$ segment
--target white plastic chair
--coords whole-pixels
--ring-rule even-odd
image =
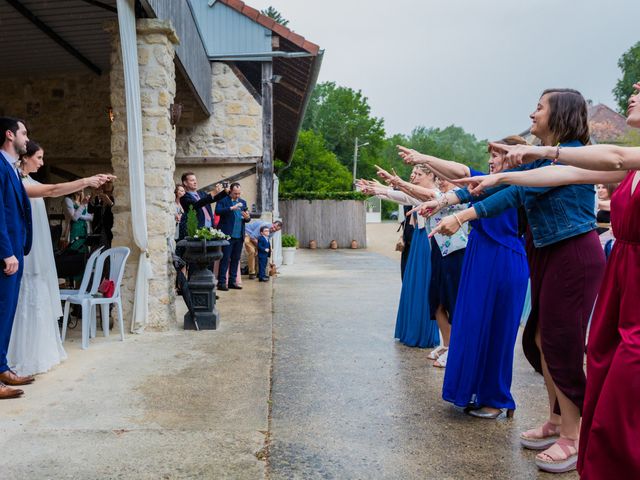
[[[86,293],[88,287],[91,279],[96,261],[101,252],[104,247],[101,246],[93,252],[89,257],[86,264],[81,282],[81,283],[78,289],[60,289],[60,297],[61,301],[65,301],[69,296],[77,295],[82,293]]]
[[[78,289],[60,289],[60,301],[65,302],[71,296],[83,295],[87,292],[93,273],[96,261],[104,247],[102,246],[93,252],[88,258],[80,285]],[[63,342],[65,340],[67,327],[67,322],[64,320],[61,338]]]
[[[129,247],[117,247],[106,250],[100,254],[97,260],[91,288],[89,292],[68,297],[65,303],[63,323],[63,329],[66,329],[70,305],[75,303],[82,306],[82,349],[88,349],[90,335],[95,338],[96,330],[96,306],[100,305],[104,336],[109,336],[109,304],[116,304],[117,309],[121,340],[124,341],[124,328],[121,298],[121,285],[127,259],[130,253]],[[102,280],[102,274],[105,262],[108,257],[110,265],[108,278],[114,282],[115,287],[113,296],[109,298],[99,296],[98,288]]]

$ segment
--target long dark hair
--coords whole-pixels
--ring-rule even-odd
[[[548,95],[550,111],[548,126],[554,136],[553,143],[560,143],[577,140],[586,145],[590,143],[590,135],[588,121],[588,116],[587,103],[582,95],[579,91],[571,89],[548,89],[543,92],[541,96]]]
[[[22,160],[26,157],[30,157],[34,155],[37,151],[41,150],[42,148],[39,144],[32,140],[29,140],[26,145],[26,152],[22,155],[20,156],[20,160]]]

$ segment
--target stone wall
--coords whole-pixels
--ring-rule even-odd
[[[110,148],[110,123],[107,111],[110,105],[109,75],[85,74],[61,75],[44,78],[35,77],[21,78],[0,78],[0,115],[6,115],[22,118],[26,121],[29,129],[29,136],[43,146],[46,157],[45,162],[52,163],[80,160],[84,163],[108,163],[111,155]]]
[[[202,113],[182,76],[178,74],[176,102],[183,104],[183,112],[177,130],[176,143],[176,158],[181,159],[198,159],[212,157],[230,159],[262,156],[262,112],[261,105],[234,72],[226,63],[217,62],[212,64],[213,81],[212,86],[213,112],[209,118]],[[175,171],[175,184],[180,183],[180,175],[186,171],[192,171],[197,175],[199,184],[203,186],[217,182],[221,179],[234,175],[250,168],[251,164],[236,164],[232,163],[207,165],[195,164],[180,164]],[[257,190],[257,178],[255,174],[241,180],[243,195],[249,206],[256,202]]]
[[[141,97],[146,206],[147,211],[148,251],[154,275],[149,285],[149,314],[146,328],[165,329],[175,323],[175,295],[174,288],[175,272],[171,263],[171,250],[168,240],[173,237],[174,228],[173,211],[173,178],[175,167],[175,130],[170,124],[169,106],[173,101],[176,91],[174,58],[175,54],[174,45],[177,41],[175,33],[169,23],[151,19],[137,20],[137,34]],[[119,37],[116,30],[113,36],[111,83],[111,101],[114,112],[111,146],[113,169],[122,185],[128,185],[129,180],[124,80]],[[132,252],[125,275],[123,291],[128,293],[123,304],[126,319],[131,318],[139,249],[135,246],[131,232],[132,218],[130,199],[128,191],[123,194],[115,208],[114,245],[125,245],[130,247]]]
[[[184,107],[183,114],[178,126],[177,139],[177,157],[262,157],[262,110],[260,104],[243,84],[230,67],[224,63],[217,62],[212,64],[213,80],[212,84],[213,112],[209,118],[202,117],[192,95],[188,94],[188,86],[179,80],[176,102],[182,103]]]

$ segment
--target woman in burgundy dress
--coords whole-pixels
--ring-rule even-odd
[[[614,183],[622,181],[611,200],[611,221],[616,241],[608,263],[592,319],[587,356],[587,383],[579,445],[578,469],[582,480],[597,480],[605,478],[640,478],[640,193],[637,188],[640,181],[640,148],[599,145],[566,149],[554,147],[495,146],[506,153],[507,160],[513,164],[525,163],[550,156],[559,160],[568,167],[550,167],[524,172],[511,172],[473,179],[479,181],[473,191],[480,191],[499,184],[512,184],[532,186],[551,186],[575,183]],[[640,83],[633,86],[639,91],[629,99],[627,122],[630,126],[640,128]]]

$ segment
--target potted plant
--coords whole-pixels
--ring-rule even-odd
[[[288,265],[292,265],[294,262],[295,254],[297,246],[297,239],[295,235],[289,234],[283,234],[282,237],[283,264]]]
[[[219,321],[219,315],[215,306],[215,289],[216,283],[211,268],[216,260],[222,258],[222,247],[228,245],[229,236],[218,230],[207,227],[198,227],[197,217],[194,208],[190,206],[187,216],[187,237],[176,244],[180,247],[184,247],[183,259],[187,262],[189,270],[189,278],[188,283],[192,308],[184,317],[184,329],[216,329]]]

